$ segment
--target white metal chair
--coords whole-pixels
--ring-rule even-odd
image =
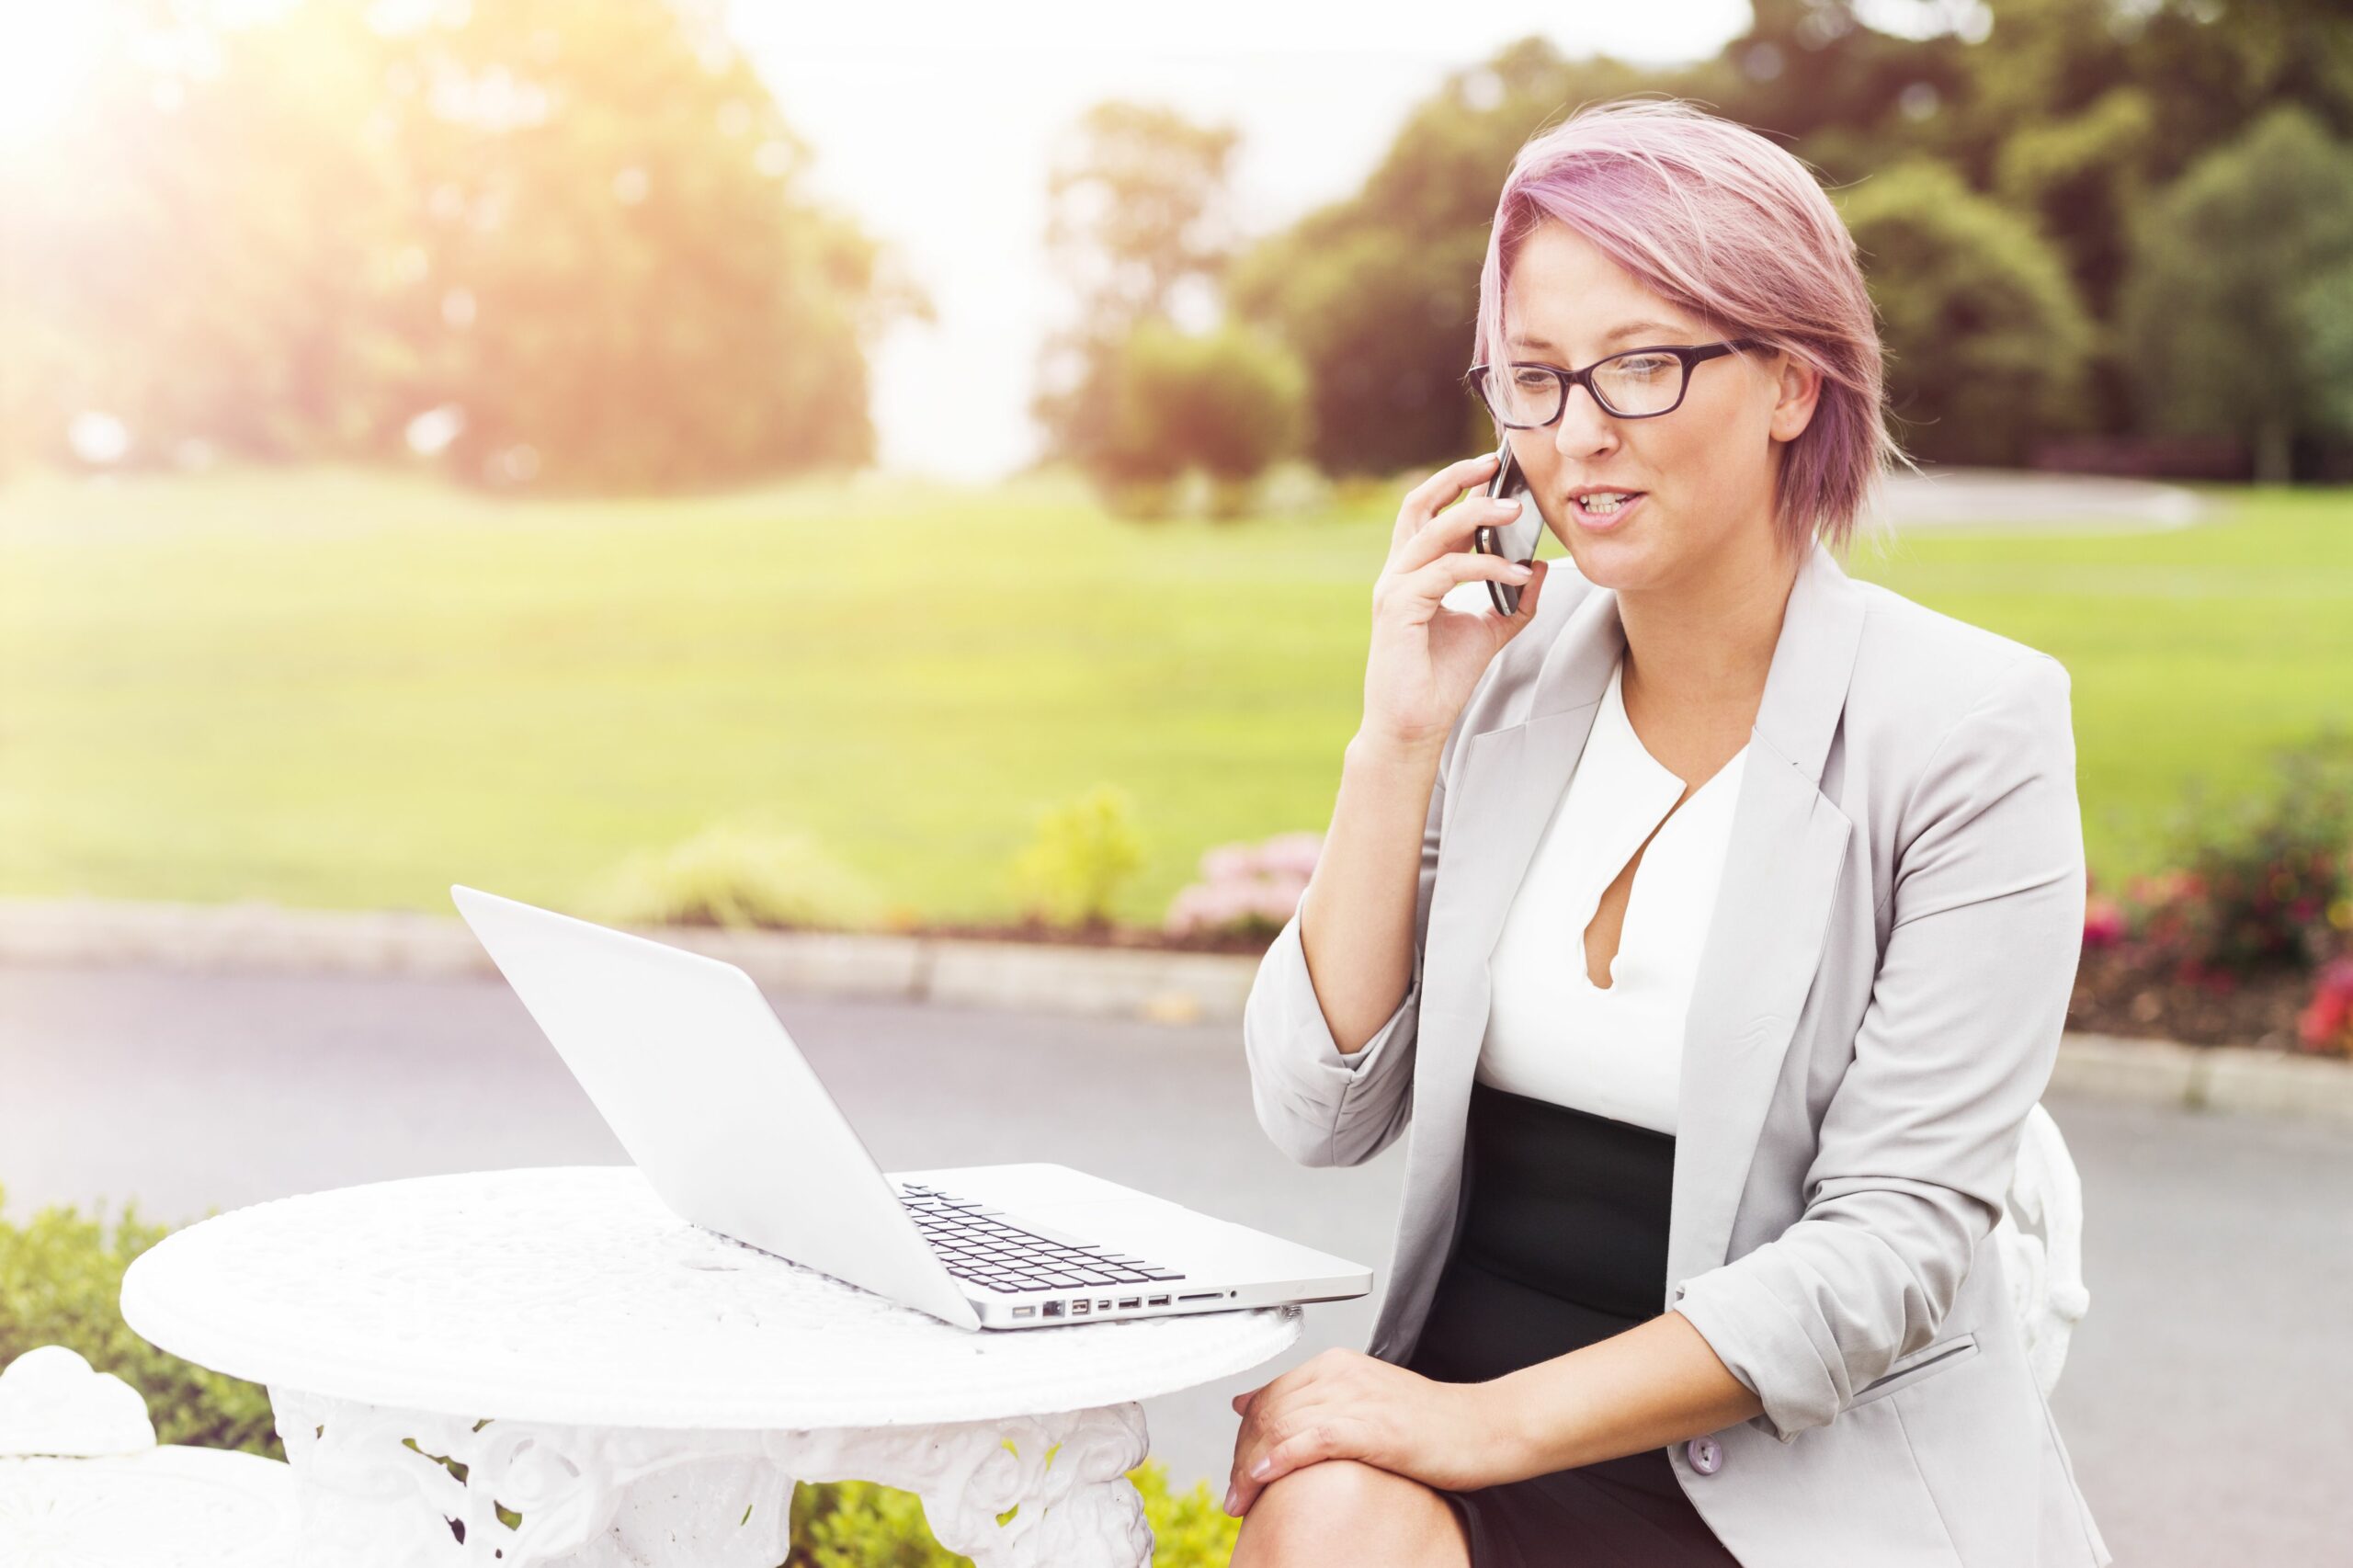
[[[287,1568],[295,1562],[296,1508],[291,1472],[285,1464],[243,1452],[158,1444],[142,1397],[121,1379],[95,1371],[78,1353],[48,1345],[24,1353],[0,1372],[0,1562],[11,1568]]]
[[[2043,1394],[2048,1397],[2059,1380],[2072,1332],[2087,1312],[2090,1298],[2082,1278],[2081,1241],[2084,1213],[2081,1182],[2063,1136],[2048,1111],[2038,1103],[2026,1119],[2005,1214],[1993,1230],[2004,1261],[2029,1359]]]

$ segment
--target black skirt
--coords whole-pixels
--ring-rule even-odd
[[[1442,1381],[1483,1381],[1595,1343],[1658,1315],[1664,1292],[1675,1138],[1646,1128],[1473,1083],[1465,1142],[1466,1213],[1407,1368]],[[1471,1492],[1440,1492],[1463,1519],[1473,1568],[1739,1568],[1685,1496],[1664,1448]]]

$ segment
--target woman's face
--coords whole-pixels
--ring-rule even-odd
[[[1694,365],[1681,406],[1657,418],[1623,419],[1603,412],[1583,387],[1572,387],[1562,417],[1552,426],[1510,432],[1515,451],[1547,525],[1563,542],[1580,574],[1600,585],[1635,591],[1691,584],[1722,571],[1745,574],[1764,568],[1775,552],[1773,513],[1783,445],[1805,429],[1816,403],[1820,375],[1780,351],[1760,357],[1755,349]],[[1702,346],[1725,335],[1643,287],[1574,230],[1549,220],[1522,242],[1506,290],[1505,358],[1579,369],[1616,351],[1649,346]],[[1643,495],[1614,518],[1586,518],[1570,495],[1595,485]]]

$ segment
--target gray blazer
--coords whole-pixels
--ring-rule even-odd
[[[2086,886],[2067,673],[2052,657],[1848,577],[1816,543],[1792,585],[1744,769],[1721,887],[1687,1019],[1664,1310],[1679,1310],[1765,1407],[1754,1420],[1668,1450],[1688,1496],[1745,1568],[2030,1568],[2111,1562],[2028,1362],[1992,1227],[2002,1213],[2025,1119],[2051,1075],[2079,953]],[[1535,620],[1485,670],[1448,739],[1424,834],[1411,988],[1371,1041],[1351,1057],[1337,1052],[1306,969],[1295,915],[1262,960],[1245,1007],[1245,1036],[1257,1119],[1274,1142],[1305,1165],[1357,1165],[1405,1134],[1407,1167],[1392,1262],[1370,1353],[1395,1363],[1409,1358],[1457,1229],[1467,1105],[1489,1006],[1489,960],[1534,843],[1567,783],[1624,640],[1615,597],[1559,564]]]

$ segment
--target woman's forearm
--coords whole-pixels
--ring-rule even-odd
[[[1338,1051],[1351,1054],[1363,1047],[1394,1011],[1410,986],[1417,898],[1426,823],[1438,771],[1443,737],[1426,744],[1392,742],[1358,733],[1347,747],[1333,817],[1299,914],[1301,942],[1318,1002]]]
[[[1495,1396],[1499,1447],[1496,1482],[1519,1480],[1655,1449],[1746,1421],[1764,1412],[1763,1402],[1728,1369],[1690,1321],[1671,1311],[1608,1338],[1495,1380],[1485,1386]]]

